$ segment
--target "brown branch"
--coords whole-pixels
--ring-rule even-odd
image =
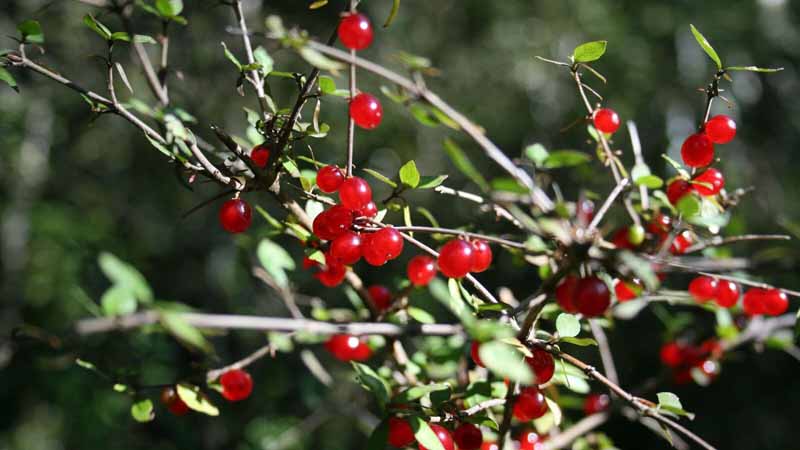
[[[242,4],[242,0],[234,0],[231,4],[241,33],[247,59],[249,65],[256,63],[246,21],[243,14]],[[250,81],[256,90],[257,95],[263,119],[266,122],[269,118],[269,108],[266,93],[264,89],[264,81],[261,76],[260,69],[253,69],[248,72]]]
[[[748,235],[743,235],[727,237],[722,237],[718,236],[704,242],[696,244],[687,248],[684,254],[688,254],[698,252],[711,247],[718,247],[733,243],[748,241],[773,240],[792,240],[791,236],[779,234],[772,234],[760,235],[750,234]]]
[[[436,227],[418,226],[392,226],[399,231],[403,231],[429,233],[435,233],[460,236],[463,236],[474,239],[478,239],[499,244],[507,247],[525,250],[527,246],[523,243],[483,234],[463,231],[463,230],[452,229]],[[373,231],[378,229],[365,228],[364,231]],[[532,252],[539,254],[546,254],[541,252]]]

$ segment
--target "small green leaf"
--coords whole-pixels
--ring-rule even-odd
[[[586,63],[598,60],[604,55],[607,45],[607,40],[588,42],[580,45],[573,50],[573,60],[577,63]]]
[[[96,366],[92,363],[79,358],[75,360],[76,364],[81,367],[88,370],[95,371],[97,370]]]
[[[682,196],[678,201],[676,205],[675,204],[677,210],[686,217],[689,218],[694,216],[700,213],[701,209],[701,200],[696,196],[692,194]]]
[[[590,156],[588,154],[574,150],[557,150],[550,153],[543,163],[543,168],[550,169],[571,167],[586,163],[590,160]]]
[[[515,347],[503,342],[497,341],[493,341],[482,344],[479,349],[479,355],[486,368],[500,377],[508,378],[513,381],[528,385],[534,382],[534,376],[529,366],[524,360],[524,355],[518,351]]]
[[[211,403],[206,396],[202,393],[198,387],[188,384],[182,383],[175,386],[179,397],[190,409],[211,416],[219,416],[219,409]]]
[[[431,189],[440,186],[448,177],[448,175],[438,175],[436,176],[421,176],[419,186],[418,184],[417,189]]]
[[[414,433],[414,436],[420,446],[425,448],[428,450],[445,450],[443,445],[429,425],[420,416],[411,416],[407,419]]]
[[[409,316],[418,322],[428,324],[435,323],[435,318],[431,314],[424,310],[420,308],[412,306],[407,307],[407,312]]]
[[[0,67],[0,81],[2,81],[19,93],[19,91],[16,80],[4,67]]]
[[[574,315],[566,313],[560,313],[556,320],[556,328],[560,337],[576,337],[580,332],[581,328],[579,319]]]
[[[108,316],[121,316],[131,314],[136,311],[138,303],[132,291],[120,285],[115,285],[106,290],[101,299],[101,304],[104,314]]]
[[[664,182],[660,177],[653,175],[648,175],[633,179],[636,185],[642,185],[650,189],[657,189],[663,186]]]
[[[174,17],[180,15],[184,8],[182,0],[156,0],[155,4],[156,8],[161,15],[168,18]]]
[[[690,24],[691,31],[695,38],[698,43],[705,52],[715,63],[718,69],[721,70],[723,66],[721,61],[717,53],[707,40],[699,31],[694,25]]]
[[[24,42],[38,44],[43,44],[45,40],[41,25],[37,20],[25,20],[18,25],[17,28],[21,35]]]
[[[678,396],[670,392],[661,392],[657,393],[658,403],[657,407],[662,410],[663,410],[692,419],[695,415],[684,410],[682,405]]]
[[[155,418],[154,407],[152,401],[149,399],[144,399],[136,402],[132,405],[130,411],[133,418],[138,422],[143,423],[151,421]]]
[[[384,175],[372,169],[365,168],[363,171],[390,186],[393,188],[397,188],[398,187],[397,183]]]
[[[87,14],[84,18],[83,21],[86,26],[94,31],[105,40],[109,40],[112,34],[112,32],[104,25],[98,21],[91,15]]]
[[[784,70],[784,68],[763,68],[755,66],[733,66],[723,69],[726,71],[746,71],[766,73],[773,73],[778,72]]]
[[[374,394],[378,402],[379,406],[383,409],[390,399],[391,390],[388,383],[381,377],[369,366],[356,362],[351,362],[357,374],[359,383],[366,389]]]
[[[265,75],[269,74],[273,70],[274,66],[274,61],[265,48],[259,45],[254,51],[254,57],[255,61],[261,65],[261,72]]]
[[[319,76],[318,81],[320,90],[325,94],[333,94],[336,90],[336,86],[335,82],[332,77],[326,76]]]
[[[300,56],[310,64],[315,67],[321,70],[325,70],[335,72],[342,69],[344,65],[327,57],[318,51],[307,46],[303,46],[298,49]]]
[[[135,34],[133,37],[133,43],[150,44],[157,44],[157,43],[154,38],[148,35]]]
[[[420,174],[418,170],[414,161],[410,160],[399,169],[398,174],[400,182],[406,186],[411,188],[415,188],[419,185],[420,181]]]
[[[405,403],[412,402],[425,396],[435,391],[446,390],[450,389],[450,385],[443,383],[438,383],[434,384],[413,386],[402,391],[394,397],[393,402],[396,403]]]
[[[169,311],[161,311],[160,320],[163,327],[171,334],[182,343],[190,348],[202,351],[209,354],[212,350],[212,347],[199,330],[184,320],[180,313]]]
[[[516,179],[509,177],[499,177],[491,180],[491,186],[493,190],[498,191],[513,192],[511,193],[523,194],[528,193],[528,189],[524,186],[520,184]]]
[[[131,42],[131,38],[129,34],[125,32],[115,32],[110,35],[110,40],[115,41]]]
[[[257,248],[257,255],[261,264],[278,285],[284,288],[289,288],[289,281],[286,271],[291,271],[295,269],[295,261],[285,249],[274,242],[265,238],[259,244]]]
[[[98,264],[101,270],[104,274],[111,282],[124,288],[132,293],[136,299],[144,303],[151,303],[153,299],[153,294],[151,289],[145,278],[139,271],[129,264],[121,260],[111,253],[103,252],[98,256]]]
[[[444,142],[444,147],[445,151],[451,160],[458,169],[471,180],[475,183],[484,191],[490,191],[490,185],[469,159],[463,151],[454,141],[447,137]]]
[[[221,42],[226,58],[234,64],[240,72],[242,69],[242,65],[233,53],[229,51],[225,43]]]
[[[409,106],[409,111],[416,120],[423,125],[431,127],[435,127],[439,126],[439,122],[437,121],[435,117],[430,110],[421,104],[417,103],[414,103]]]
[[[534,143],[536,144],[528,145],[523,151],[523,155],[534,163],[537,167],[542,166],[548,157],[549,153],[543,145],[539,143]]]
[[[596,346],[598,345],[595,339],[591,338],[583,338],[568,337],[560,339],[560,342],[567,343],[583,347],[590,346]]]

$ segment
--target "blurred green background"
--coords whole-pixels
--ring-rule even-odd
[[[0,319],[0,449],[38,450],[79,449],[347,449],[362,448],[369,429],[369,399],[353,381],[348,367],[318,352],[336,376],[336,389],[325,388],[309,374],[296,355],[282,354],[252,366],[257,389],[249,402],[222,405],[221,418],[162,416],[142,426],[128,416],[129,399],[112,391],[103,379],[73,365],[75,355],[87,356],[103,367],[127,368],[144,383],[164,383],[189,372],[197,360],[161,334],[102,335],[56,349],[31,336],[64,335],[75,320],[89,315],[85,303],[97,301],[108,285],[95,263],[100,251],[110,251],[143,271],[159,299],[181,301],[204,311],[288,315],[280,301],[250,275],[255,245],[268,229],[260,218],[248,234],[232,238],[218,228],[215,203],[183,219],[181,214],[217,193],[217,187],[198,182],[191,192],[178,182],[172,169],[138,132],[117,117],[93,118],[82,98],[41,77],[15,71],[22,94],[0,86],[0,229],[2,268]],[[726,233],[790,231],[800,218],[797,145],[800,131],[800,107],[797,102],[800,43],[800,2],[785,0],[738,1],[546,0],[404,0],[393,26],[377,32],[375,44],[362,56],[399,69],[394,54],[400,50],[429,57],[442,74],[428,81],[432,89],[487,130],[488,135],[511,156],[535,141],[552,148],[592,150],[581,127],[558,131],[584,114],[568,72],[535,59],[535,55],[564,60],[581,41],[608,39],[608,53],[595,67],[608,77],[608,85],[590,81],[623,118],[637,121],[647,161],[661,176],[673,175],[659,154],[677,157],[682,139],[693,130],[703,111],[702,89],[714,71],[688,30],[692,22],[710,39],[727,65],[784,66],[775,75],[740,73],[725,87],[730,107],[718,101],[713,112],[733,115],[739,126],[737,139],[719,150],[728,187],[757,187],[739,206]],[[799,363],[783,352],[767,351],[739,351],[725,362],[720,378],[708,388],[665,386],[680,395],[686,408],[698,414],[691,428],[723,449],[797,449],[800,390]],[[257,108],[253,96],[239,97],[234,90],[237,75],[223,55],[220,40],[241,56],[241,39],[224,31],[234,23],[231,9],[211,1],[186,1],[189,27],[171,27],[171,98],[199,119],[193,130],[212,143],[211,123],[243,135],[247,125],[242,107]],[[14,36],[16,24],[29,17],[41,21],[47,39],[45,55],[30,51],[36,59],[100,93],[104,88],[102,63],[90,56],[105,52],[100,41],[80,20],[91,8],[76,1],[4,0],[0,12],[0,34]],[[475,190],[453,167],[440,148],[446,130],[421,126],[403,109],[384,98],[385,119],[378,131],[357,133],[356,164],[392,174],[405,160],[415,159],[424,174],[451,173],[447,186]],[[610,336],[623,383],[632,387],[660,372],[657,354],[664,326],[647,311],[633,321],[620,323]],[[305,0],[246,1],[247,16],[252,28],[260,31],[265,15],[277,14],[324,40],[334,28],[341,1],[311,12]],[[732,254],[752,257],[765,281],[797,289],[796,243],[739,245]],[[346,102],[334,99],[325,104],[321,118],[334,128],[328,139],[311,142],[319,160],[344,163]],[[478,214],[472,205],[430,194],[413,197],[450,226],[477,221],[480,229],[496,229],[492,218]],[[517,265],[505,254],[484,278],[491,287],[508,286],[519,298],[534,290],[535,267]],[[604,428],[620,449],[667,448],[664,440],[623,418],[615,418]],[[609,177],[596,165],[556,173],[558,183],[569,200],[581,185],[601,193],[611,190]],[[264,342],[258,333],[240,333],[214,339],[219,357],[211,367],[233,360]],[[297,273],[298,290],[343,307],[348,304],[342,292],[322,289],[307,273]],[[277,70],[306,71],[306,64],[294,53],[258,39],[275,60]],[[138,97],[153,102],[134,60],[125,48],[119,52]],[[291,80],[271,81],[275,101],[285,107],[297,92]],[[367,0],[361,7],[378,25],[389,14],[389,0]],[[501,173],[473,144],[458,140],[488,177]],[[697,321],[687,333],[700,339],[713,334],[713,322]],[[397,283],[386,271],[363,270],[368,282]],[[247,199],[283,217],[271,197],[252,195]],[[627,133],[618,133],[615,146],[625,149],[624,162],[633,164]],[[377,93],[381,81],[362,73],[359,88]],[[159,25],[140,12],[141,33],[156,35]],[[388,269],[400,274],[405,260],[397,260]],[[301,250],[286,238],[287,249],[299,257]],[[12,330],[23,323],[29,327],[12,339]],[[119,30],[116,17],[99,17]],[[682,288],[687,280],[677,277],[671,286]],[[3,48],[16,45],[4,37]]]

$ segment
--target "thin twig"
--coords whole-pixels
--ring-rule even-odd
[[[632,121],[628,121],[626,122],[631,141],[631,145],[634,155],[635,161],[635,165],[640,166],[647,166],[643,157],[641,143],[636,124]],[[648,188],[644,185],[640,185],[639,188],[642,210],[649,210],[649,193]]]
[[[598,349],[605,373],[609,379],[616,384],[620,383],[618,375],[606,334],[596,319],[589,319],[589,323],[591,330],[596,342],[598,343]]]
[[[747,241],[770,240],[792,240],[791,235],[773,234],[760,235],[750,234],[748,235],[743,235],[727,237],[723,237],[717,236],[709,240],[694,245],[687,248],[684,254],[687,254],[701,251],[707,248],[723,246],[728,244]]]
[[[428,233],[435,233],[462,236],[474,239],[478,239],[499,244],[507,247],[521,249],[526,249],[526,245],[522,243],[484,234],[462,231],[464,230],[451,229],[438,227],[416,226],[394,226],[395,230],[402,231]],[[374,229],[365,228],[364,231],[376,230],[376,228]]]
[[[629,179],[625,178],[620,180],[608,196],[605,201],[592,220],[587,229],[587,234],[595,230],[597,226],[618,196],[629,183]]]
[[[353,117],[348,113],[347,144],[346,176],[348,177],[352,176],[354,151],[355,127],[355,122]],[[349,87],[350,103],[356,94],[356,75],[357,69],[356,65],[351,63],[349,66]],[[356,13],[356,7],[359,0],[350,0],[350,14]],[[352,49],[351,48],[350,53],[351,58],[356,58],[356,50]]]
[[[241,0],[234,0],[231,4],[241,33],[247,59],[247,63],[250,65],[256,63],[246,21],[244,17]],[[266,93],[264,89],[264,83],[260,73],[260,69],[253,69],[248,72],[250,78],[251,84],[255,87],[262,115],[265,122],[269,119],[269,108]]]

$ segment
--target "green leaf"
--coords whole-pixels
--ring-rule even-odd
[[[693,24],[690,24],[691,31],[695,38],[698,43],[708,56],[716,63],[717,69],[721,70],[723,66],[719,57],[717,53],[707,40],[699,31]]]
[[[686,217],[689,218],[694,216],[700,213],[701,209],[701,202],[699,198],[692,194],[682,196],[675,206],[678,211]]]
[[[131,38],[129,34],[125,32],[115,32],[110,35],[110,40],[115,41],[131,42]]]
[[[420,181],[420,174],[418,170],[414,161],[410,160],[399,169],[398,174],[400,182],[406,186],[411,188],[415,188],[419,185]]]
[[[372,169],[364,168],[363,171],[390,186],[393,188],[397,188],[398,187],[397,183],[384,175]]]
[[[537,167],[542,166],[548,157],[549,153],[543,145],[539,143],[534,143],[536,144],[528,145],[523,151],[523,155],[534,163]]]
[[[574,150],[556,150],[549,154],[542,166],[547,169],[553,169],[558,168],[571,167],[586,163],[590,160],[590,156],[588,154]]]
[[[335,82],[332,77],[326,76],[319,76],[318,81],[320,90],[325,94],[333,94],[336,90],[336,86]]]
[[[476,320],[469,311],[464,301],[461,297],[458,287],[457,281],[453,279],[448,280],[447,284],[439,278],[434,278],[428,285],[430,291],[433,297],[448,308],[464,325],[470,325]]]
[[[443,445],[436,434],[422,418],[418,416],[409,416],[407,419],[414,433],[415,438],[421,447],[424,447],[428,450],[445,450]]]
[[[440,186],[448,177],[448,175],[438,175],[436,176],[421,176],[419,186],[418,184],[417,189],[431,189]]]
[[[19,91],[16,80],[14,78],[4,67],[0,67],[0,81],[4,82],[17,92]]]
[[[20,33],[24,42],[39,44],[43,44],[45,40],[43,32],[40,23],[35,20],[26,20],[17,25],[17,29]]]
[[[327,57],[318,51],[306,46],[298,48],[299,55],[310,64],[315,67],[321,70],[325,70],[335,72],[342,69],[344,65]]]
[[[524,360],[524,355],[518,351],[515,347],[504,342],[496,341],[481,344],[479,351],[480,358],[486,367],[488,369],[500,377],[508,378],[513,381],[528,385],[533,384],[534,377],[529,366]]]
[[[101,304],[104,314],[108,316],[121,316],[131,314],[136,311],[138,303],[132,291],[120,285],[115,285],[106,290],[101,299]]]
[[[409,106],[409,111],[416,120],[423,125],[431,127],[435,127],[439,126],[439,122],[437,121],[435,117],[430,110],[421,104],[417,103],[414,103]]]
[[[418,322],[428,324],[435,323],[435,318],[431,314],[424,310],[420,308],[412,306],[407,307],[407,312],[409,316]]]
[[[584,338],[566,337],[559,340],[563,343],[568,343],[579,346],[583,347],[590,346],[596,346],[598,345],[595,339],[591,338]]]
[[[184,6],[182,0],[156,0],[155,4],[156,8],[161,15],[165,17],[169,18],[180,15],[183,10]]]
[[[212,352],[212,347],[199,330],[185,321],[179,312],[175,312],[162,310],[160,316],[160,322],[165,329],[178,340],[189,348],[199,350],[206,353]]]
[[[445,151],[451,160],[458,169],[471,180],[475,183],[484,191],[490,191],[490,185],[469,159],[463,151],[454,141],[447,137],[444,142],[444,147]]]
[[[265,238],[259,244],[257,248],[257,256],[261,264],[278,285],[284,288],[289,288],[289,280],[286,271],[291,271],[295,269],[295,263],[292,257],[285,249],[274,242]]]
[[[219,409],[211,403],[206,396],[202,393],[198,387],[189,384],[181,383],[176,386],[177,393],[179,397],[190,409],[211,416],[219,416]]]
[[[75,361],[78,366],[85,369],[93,371],[97,371],[97,370],[96,366],[92,363],[88,361],[83,360],[79,358],[75,360]]]
[[[648,175],[633,179],[636,185],[641,185],[645,186],[650,189],[657,189],[663,186],[664,182],[660,177],[653,175]]]
[[[682,405],[678,396],[670,392],[661,392],[657,393],[658,403],[657,407],[659,409],[667,411],[677,415],[688,417],[690,420],[694,418],[694,414],[688,412],[684,410]]]
[[[254,57],[255,61],[261,65],[261,72],[265,75],[269,74],[273,70],[274,66],[274,61],[265,48],[259,45],[254,51]]]
[[[91,15],[87,14],[84,18],[83,21],[86,26],[94,31],[104,39],[108,41],[113,33],[104,25],[98,21]]]
[[[370,435],[367,442],[367,450],[385,450],[387,444],[389,428],[388,419],[387,419],[380,422]]]
[[[746,71],[766,73],[773,73],[778,72],[784,70],[784,68],[763,68],[755,66],[733,66],[723,69],[726,71]]]
[[[148,35],[135,34],[133,37],[133,43],[150,44],[157,44],[156,40],[150,36]]]
[[[580,45],[575,48],[572,56],[575,63],[586,63],[598,60],[606,53],[607,41],[602,40],[598,41],[588,42]]]
[[[131,292],[136,299],[144,303],[151,303],[153,300],[153,293],[144,276],[136,269],[110,253],[104,252],[98,256],[98,263],[102,272],[113,283]]]
[[[374,394],[382,410],[390,399],[391,391],[389,384],[370,367],[364,364],[356,362],[351,362],[357,374],[358,382],[366,389]]]
[[[240,72],[242,69],[242,65],[233,53],[229,51],[229,50],[224,42],[221,42],[226,58],[234,64]]]
[[[433,392],[437,391],[450,389],[450,385],[443,383],[438,383],[434,384],[413,386],[402,391],[394,397],[393,402],[396,403],[406,403],[414,401],[423,397]]]
[[[581,328],[579,319],[574,315],[566,313],[560,313],[556,320],[556,328],[560,337],[576,337],[580,332]]]
[[[528,189],[513,178],[509,177],[499,177],[491,180],[491,186],[493,190],[498,191],[512,192],[513,193],[524,194],[528,192]]]
[[[151,421],[155,418],[154,407],[152,401],[149,399],[144,399],[136,402],[132,405],[130,411],[133,418],[138,422],[143,423]]]

